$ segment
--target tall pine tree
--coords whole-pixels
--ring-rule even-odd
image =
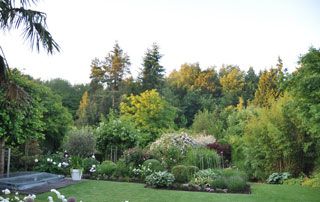
[[[164,74],[165,70],[164,67],[159,64],[160,60],[162,56],[159,51],[159,46],[155,43],[154,42],[150,50],[148,48],[143,59],[143,67],[142,72],[140,78],[142,85],[142,90],[144,91],[154,89],[160,90],[162,87],[164,83]]]

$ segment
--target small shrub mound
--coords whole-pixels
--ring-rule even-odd
[[[189,180],[193,178],[196,172],[197,173],[199,170],[199,168],[195,166],[187,166],[187,169]]]
[[[193,183],[201,186],[205,186],[212,183],[215,178],[216,180],[218,176],[220,176],[222,171],[220,170],[211,169],[207,169],[205,170],[201,170],[194,174],[194,176]]]
[[[101,163],[97,168],[97,173],[100,175],[112,176],[115,171],[117,167],[117,166],[114,162],[110,161],[105,161]]]
[[[164,169],[164,168],[160,161],[159,161],[155,159],[149,159],[143,162],[143,166],[147,167],[153,171],[163,171]]]
[[[175,180],[174,175],[166,171],[158,171],[160,172],[156,172],[148,176],[147,176],[145,180],[147,185],[155,188],[159,188],[170,187],[174,181]]]
[[[178,166],[174,166],[171,171],[175,178],[176,182],[183,183],[185,183],[189,181],[188,169],[187,168],[185,165],[176,165]]]

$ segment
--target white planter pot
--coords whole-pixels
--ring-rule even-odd
[[[82,176],[82,169],[71,169],[71,176],[72,180],[78,181],[81,180]]]

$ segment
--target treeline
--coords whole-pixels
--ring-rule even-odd
[[[165,68],[160,64],[162,56],[158,45],[154,44],[144,53],[141,70],[138,78],[133,78],[130,73],[130,59],[117,42],[104,59],[97,58],[92,61],[90,78],[91,82],[85,85],[72,85],[67,81],[59,79],[43,82],[34,80],[21,74],[15,70],[11,75],[26,91],[32,98],[23,110],[14,111],[14,103],[7,103],[5,99],[0,100],[2,105],[0,116],[2,120],[10,120],[1,124],[1,130],[6,132],[7,137],[14,137],[12,143],[33,139],[30,137],[45,137],[39,141],[43,151],[54,152],[59,148],[66,133],[73,124],[79,128],[86,126],[108,130],[113,127],[117,130],[121,131],[130,126],[130,130],[126,129],[124,134],[129,134],[133,130],[138,140],[134,144],[144,147],[155,140],[167,131],[186,129],[195,134],[203,133],[214,136],[220,143],[230,144],[232,149],[232,164],[247,171],[252,178],[265,179],[270,173],[287,171],[295,175],[302,173],[309,174],[319,166],[320,106],[320,49],[310,48],[309,52],[299,58],[299,67],[294,73],[288,73],[279,57],[275,67],[256,73],[251,66],[246,72],[233,65],[225,65],[219,68],[215,67],[204,69],[198,64],[184,64],[178,69],[165,76]],[[112,131],[120,140],[112,139],[112,144],[126,145],[129,137],[124,137]],[[98,139],[98,148],[104,150],[110,139],[102,139]],[[115,126],[118,120],[123,121]]]

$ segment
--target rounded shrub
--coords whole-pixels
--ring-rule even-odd
[[[150,168],[153,171],[163,171],[164,169],[164,168],[160,161],[159,161],[155,159],[149,159],[143,162],[143,166]]]
[[[97,168],[97,173],[101,175],[112,176],[115,171],[117,167],[115,163],[111,161],[105,161],[101,163]]]
[[[99,161],[98,161],[94,158],[90,158],[92,157],[83,159],[83,163],[82,161],[83,165],[84,173],[87,174],[91,172],[89,171],[93,168],[91,167],[95,167],[99,165],[100,164]]]
[[[196,173],[200,170],[199,169],[197,166],[187,166],[188,177],[190,181],[191,177],[192,179],[195,174]]]
[[[176,182],[183,183],[185,183],[189,181],[188,169],[187,168],[185,165],[176,165],[178,166],[174,166],[171,170],[171,173],[174,175]]]
[[[150,186],[158,188],[165,187],[167,187],[171,186],[175,179],[174,175],[166,171],[161,171],[153,173],[151,175],[147,176],[145,180],[147,185]]]
[[[129,148],[131,148],[135,146],[137,139],[139,135],[139,131],[135,128],[131,122],[117,118],[115,114],[112,111],[108,117],[108,119],[102,121],[95,131],[95,133],[97,137],[97,148],[101,153],[105,154],[107,153],[114,148],[116,148],[120,155],[120,153]]]

